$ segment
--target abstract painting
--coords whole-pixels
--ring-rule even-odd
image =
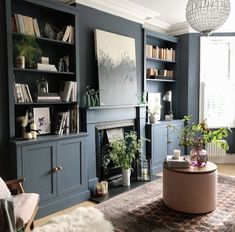
[[[108,32],[96,29],[95,32],[95,37],[96,53],[98,64],[98,74],[100,94],[100,106],[125,105],[137,105],[137,87],[136,66],[135,43],[135,39],[129,37]]]

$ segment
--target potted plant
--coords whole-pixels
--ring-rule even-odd
[[[36,41],[35,37],[27,35],[22,35],[21,41],[17,42],[16,47],[18,55],[19,56],[21,56],[25,58],[25,61],[26,67],[31,68],[35,68],[35,65],[38,59],[42,52],[37,42]]]
[[[207,162],[207,153],[205,149],[205,145],[209,143],[213,143],[227,151],[229,148],[228,144],[226,140],[224,140],[228,135],[228,129],[226,128],[220,128],[215,130],[211,130],[208,128],[206,120],[203,121],[198,124],[192,123],[191,120],[191,116],[184,116],[184,120],[185,126],[180,132],[180,145],[185,147],[189,147],[192,148],[190,154],[191,161],[191,165],[196,166],[205,166]],[[173,128],[176,129],[177,131],[177,128]]]
[[[153,107],[148,109],[149,121],[151,123],[156,123],[159,119],[160,121],[161,112],[161,108],[162,106],[160,105],[155,106],[157,107]]]
[[[122,182],[123,186],[129,186],[130,184],[130,177],[132,166],[133,161],[136,157],[141,151],[141,147],[144,140],[145,139],[138,139],[137,136],[136,132],[132,131],[129,133],[125,133],[125,134],[124,138],[113,139],[110,143],[108,147],[108,154],[106,158],[107,164],[111,161],[116,165],[120,166],[122,170]]]

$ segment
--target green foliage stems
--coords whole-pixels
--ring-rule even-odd
[[[110,142],[108,151],[108,155],[106,158],[107,163],[111,162],[112,160],[115,165],[118,165],[124,170],[130,169],[132,167],[132,163],[133,161],[139,153],[141,153],[142,148],[141,150],[142,145],[145,140],[146,139],[137,139],[137,135],[136,132],[132,131],[129,133],[125,133],[124,139],[115,139]]]
[[[180,146],[193,147],[196,149],[200,149],[204,147],[205,147],[205,145],[209,143],[213,143],[227,151],[229,148],[227,141],[222,140],[228,136],[228,128],[220,128],[216,130],[211,130],[208,128],[206,120],[205,120],[198,124],[192,123],[191,122],[191,116],[184,116],[183,120],[185,124],[185,127],[181,130],[179,130],[178,129],[171,126],[174,130],[178,130],[178,131],[180,134]]]
[[[35,36],[23,35],[22,36],[21,40],[17,43],[16,44],[16,48],[19,55],[24,56],[25,56],[25,60],[26,64],[29,68],[33,68],[33,67],[35,64],[37,59],[41,54],[42,52],[37,42]]]

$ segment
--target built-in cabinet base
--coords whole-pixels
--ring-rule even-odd
[[[24,187],[26,192],[35,192],[40,194],[40,206],[38,215],[39,217],[44,216],[85,200],[89,199],[90,195],[90,191],[88,189],[88,162],[85,150],[85,138],[88,133],[80,133],[67,136],[57,136],[59,137],[51,136],[41,137],[36,140],[20,141],[13,141],[15,148],[14,156],[16,157],[17,174],[17,178],[21,177],[25,178]]]
[[[163,163],[167,155],[172,155],[174,149],[180,149],[182,154],[183,152],[183,148],[179,146],[180,139],[180,135],[179,132],[183,127],[184,125],[182,120],[173,120],[171,121],[158,121],[157,123],[153,124],[146,124],[146,137],[151,141],[146,143],[147,151],[147,157],[150,163],[150,175],[151,177],[156,174],[162,171],[163,169]],[[172,127],[168,126],[171,125]]]

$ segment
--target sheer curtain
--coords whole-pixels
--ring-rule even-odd
[[[235,127],[235,37],[215,37],[201,37],[200,50],[200,108],[199,116],[200,120],[207,119],[208,125],[211,128],[225,127],[227,126],[233,128]]]

